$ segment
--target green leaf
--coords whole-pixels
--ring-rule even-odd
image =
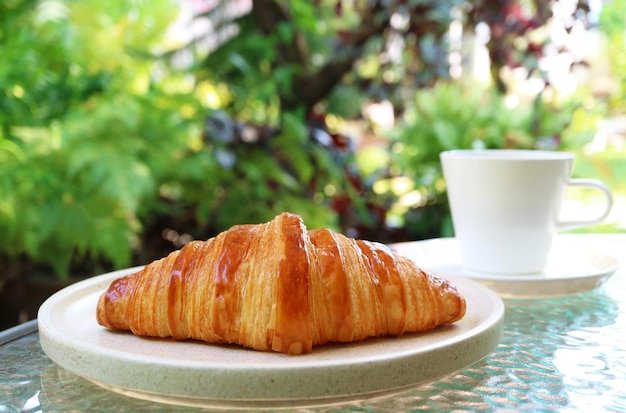
[[[439,147],[443,150],[447,150],[451,149],[458,148],[460,139],[458,133],[459,133],[458,129],[454,128],[447,120],[441,120],[437,119],[432,122],[432,126],[434,133],[436,139]]]

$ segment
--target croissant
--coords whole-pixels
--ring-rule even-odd
[[[294,355],[312,352],[312,347],[331,342],[354,342],[370,337],[427,331],[441,324],[455,322],[465,315],[465,300],[450,282],[422,270],[410,260],[395,254],[383,244],[349,238],[327,229],[307,230],[299,215],[283,213],[270,222],[257,225],[238,225],[206,241],[193,241],[162,259],[152,262],[137,273],[114,280],[108,290],[100,296],[97,306],[97,320],[100,325],[113,329],[128,330],[139,336],[170,337],[177,340],[194,339],[214,343],[234,343],[261,351],[275,351]]]

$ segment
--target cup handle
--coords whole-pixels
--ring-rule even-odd
[[[594,179],[575,178],[568,181],[568,186],[592,187],[602,192],[606,198],[606,206],[604,211],[597,217],[585,220],[581,220],[561,221],[557,223],[557,230],[568,230],[598,224],[606,218],[610,212],[613,204],[613,197],[611,192],[607,186],[601,181]]]

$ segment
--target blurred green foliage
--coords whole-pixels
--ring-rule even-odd
[[[0,262],[5,270],[1,278],[10,278],[37,265],[51,266],[62,279],[73,273],[92,273],[156,259],[192,238],[207,238],[235,224],[265,222],[284,209],[299,212],[311,227],[339,227],[337,215],[329,205],[329,198],[335,196],[361,203],[360,195],[350,182],[347,169],[350,155],[310,138],[312,133],[298,110],[278,116],[276,98],[292,70],[269,70],[267,56],[271,57],[277,40],[243,33],[212,56],[220,62],[209,83],[201,72],[190,82],[190,70],[171,67],[165,33],[179,13],[178,3],[167,0],[152,1],[70,2],[59,0],[14,0],[0,5],[0,137]],[[225,141],[216,136],[216,125],[207,126],[212,115],[211,98],[238,116],[237,120],[227,115],[234,129]],[[240,127],[252,133],[254,137],[238,135]],[[325,139],[333,139],[326,130],[316,131]],[[278,35],[289,37],[287,28]],[[273,131],[263,138],[263,130]]]
[[[118,268],[131,262],[132,246],[137,244],[141,216],[157,198],[159,181],[179,172],[172,164],[170,156],[185,148],[190,123],[180,113],[180,104],[198,105],[187,95],[166,93],[156,85],[150,85],[151,70],[148,62],[131,59],[128,50],[153,46],[170,22],[177,6],[169,1],[135,2],[135,14],[129,13],[126,2],[118,1],[103,3],[95,1],[73,2],[16,0],[2,3],[0,15],[0,48],[3,58],[0,70],[0,260],[9,272],[11,262],[27,259],[51,265],[60,276],[67,277],[71,264],[90,256],[90,263],[111,263]]]
[[[626,1],[622,0],[613,0],[603,5],[599,20],[599,30],[606,35],[606,55],[610,62],[611,68],[612,79],[617,89],[615,93],[611,94],[609,101],[614,111],[620,114],[626,109],[626,40],[624,34],[626,27]]]
[[[83,0],[7,0],[0,5],[0,260],[6,274],[25,272],[34,265],[50,266],[63,278],[75,271],[93,273],[156,259],[192,238],[207,238],[235,224],[265,222],[284,209],[301,214],[309,227],[329,226],[350,235],[390,242],[452,234],[438,156],[441,150],[468,147],[521,147],[574,148],[589,141],[594,121],[579,101],[559,102],[540,94],[534,102],[509,110],[497,72],[504,66],[528,65],[537,74],[538,46],[528,41],[529,33],[547,23],[551,2],[531,2],[530,17],[522,14],[519,1],[378,1],[373,3],[336,1],[254,0],[251,9],[231,14],[234,2],[221,1],[196,14],[196,19],[211,29],[183,42],[166,36],[181,6],[175,0]],[[494,64],[494,88],[450,81],[447,37],[452,19],[460,18],[469,30],[481,22],[503,37],[487,45]],[[398,125],[385,132],[363,120],[363,107],[381,101],[392,102]],[[381,137],[382,144],[357,151],[344,131],[354,123]]]

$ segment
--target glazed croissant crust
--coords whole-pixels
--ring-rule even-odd
[[[383,244],[349,238],[326,229],[307,231],[300,216],[284,212],[268,223],[236,226],[206,241],[194,241],[164,258],[147,265],[140,272],[114,280],[108,290],[101,295],[97,307],[97,322],[103,326],[114,329],[129,330],[138,336],[171,337],[178,340],[195,339],[213,343],[234,343],[257,350],[297,354],[309,353],[314,346],[330,342],[354,342],[370,337],[427,331],[441,324],[455,322],[465,315],[465,300],[450,282],[422,270],[410,260],[395,254]]]

